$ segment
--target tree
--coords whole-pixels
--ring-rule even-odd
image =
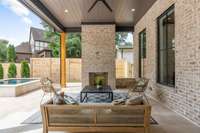
[[[49,48],[53,51],[52,52],[53,57],[59,57],[60,51],[60,35],[61,34],[57,33],[52,32],[51,34],[50,32],[48,38],[51,38],[52,40],[53,41],[49,44]]]
[[[66,54],[68,58],[80,58],[81,56],[81,34],[79,33],[68,33],[66,49],[67,54]],[[45,29],[45,31],[44,35],[47,40],[51,40],[51,42],[49,46],[49,47],[52,51],[53,58],[54,57],[59,57],[60,51],[59,53],[60,49],[60,34],[57,32],[53,32],[53,30],[48,24],[43,21],[41,24],[42,24]]]
[[[2,62],[6,61],[7,57],[7,46],[9,42],[10,41],[4,40],[1,39],[0,42],[0,62]]]
[[[117,32],[115,37],[116,45],[118,46],[122,44],[126,44],[126,40],[128,36],[128,32]]]
[[[67,57],[70,58],[81,58],[81,34],[79,33],[69,33],[68,36],[67,47],[68,45],[67,52]]]
[[[53,51],[52,52],[53,57],[59,57],[60,45],[60,34],[58,32],[54,32],[53,28],[46,23],[47,22],[42,21],[41,23],[45,29],[44,36],[47,40],[50,40],[49,48]]]
[[[2,64],[0,64],[0,79],[3,79],[4,77],[4,72]]]
[[[30,70],[29,65],[27,61],[22,61],[21,64],[21,77],[25,78],[29,78],[30,76]]]
[[[16,78],[17,73],[16,66],[14,63],[12,63],[9,65],[8,72],[8,78]]]
[[[15,62],[16,56],[15,47],[13,45],[9,45],[7,51],[7,61],[10,62]]]

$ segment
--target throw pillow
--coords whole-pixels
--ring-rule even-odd
[[[120,98],[122,99],[119,99],[112,101],[112,105],[124,105],[126,100],[124,98]]]
[[[145,85],[145,81],[143,80],[139,80],[137,84],[138,86],[142,86]]]
[[[66,95],[64,95],[64,102],[69,105],[78,105],[78,103],[75,99],[70,96]]]
[[[143,102],[143,96],[139,96],[137,97],[132,97],[126,100],[126,105],[141,105]]]
[[[59,105],[64,104],[64,99],[61,94],[57,94],[53,96],[53,104]]]

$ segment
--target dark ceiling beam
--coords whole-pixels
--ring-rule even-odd
[[[65,31],[65,28],[60,22],[48,9],[40,0],[29,0],[43,13],[44,13],[46,17],[47,17],[57,26],[63,31]],[[31,10],[29,6],[25,0],[17,0],[20,2],[24,5],[26,6]],[[40,16],[41,15],[37,13],[39,12],[37,12],[33,10],[32,9],[33,12]]]
[[[65,32],[81,32],[81,27],[66,27],[65,30]]]
[[[116,26],[116,32],[134,32],[134,26],[120,26],[118,25],[114,22],[82,22],[81,25],[108,25],[112,24],[110,25],[115,24]]]
[[[81,25],[104,25],[115,24],[115,22],[82,22]]]
[[[89,13],[95,6],[98,2],[102,2],[111,13],[112,11],[112,10],[108,3],[104,0],[96,0],[89,9],[88,12]]]
[[[116,26],[116,32],[134,32],[134,26]]]
[[[132,26],[116,26],[116,32],[134,32],[134,27]],[[66,27],[65,30],[67,32],[81,32],[81,27]],[[94,25],[93,22],[92,25]]]

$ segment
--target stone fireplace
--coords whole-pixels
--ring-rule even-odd
[[[104,86],[108,85],[108,73],[106,72],[90,72],[89,75],[89,85],[92,86],[96,86],[99,82],[100,84],[100,85]]]
[[[101,24],[99,25],[82,25],[82,33],[81,31],[82,37],[82,87],[84,87],[87,85],[94,85],[94,80],[96,75],[97,78],[98,76],[103,77],[105,78],[104,83],[105,84],[110,85],[112,89],[115,89],[115,79],[116,81],[115,74],[115,25],[113,24],[109,24],[107,25]]]

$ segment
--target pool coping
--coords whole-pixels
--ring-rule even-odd
[[[30,83],[38,82],[40,79],[41,78],[6,78],[8,79],[4,79],[0,80],[0,82],[6,80],[19,79],[32,79],[33,81],[24,82],[24,83],[13,84],[9,84],[5,85],[6,84],[0,84],[0,87],[9,87],[7,86],[13,87],[17,87],[22,85],[26,85]]]

